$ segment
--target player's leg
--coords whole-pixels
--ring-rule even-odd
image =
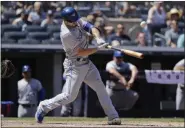
[[[180,84],[179,84],[176,91],[176,110],[180,110],[184,109],[184,89],[181,89],[181,88]]]
[[[36,113],[35,116],[38,123],[41,123],[43,119],[44,115],[45,115],[50,111],[56,108],[57,107],[67,104],[72,103],[70,102],[74,101],[77,96],[82,83],[87,73],[88,69],[88,68],[85,64],[84,66],[78,67],[73,67],[73,69],[70,67],[68,67],[66,75],[66,82],[64,86],[64,88],[67,88],[66,91],[61,93],[54,97],[50,99],[45,100],[41,102],[40,103]]]
[[[116,94],[117,92],[116,98],[115,96],[114,100],[117,100],[118,106],[124,108],[122,109],[128,110],[132,108],[135,104],[139,97],[138,93],[134,91],[129,89],[130,90],[124,89],[123,91],[115,92]],[[121,102],[117,99],[121,98],[122,100],[122,102]]]
[[[70,116],[70,115],[72,108],[72,103],[67,104],[63,105],[62,104],[61,111],[61,116],[65,116],[64,117]],[[62,93],[67,92],[67,86],[63,86]],[[66,75],[63,76],[66,77]]]
[[[68,103],[70,104],[62,105],[61,112],[61,116],[66,117],[70,116],[70,115],[72,108],[72,103]]]
[[[80,116],[82,108],[82,89],[80,89],[80,90],[77,97],[73,103],[72,106],[73,110],[72,108],[72,115],[76,117]]]
[[[26,116],[28,112],[26,108],[21,105],[19,105],[18,108],[18,116],[19,118],[23,117],[27,117]]]
[[[112,104],[111,100],[106,91],[105,86],[102,81],[100,76],[99,72],[95,66],[91,61],[90,64],[91,62],[89,70],[85,78],[84,82],[89,86],[95,91],[97,95],[101,105],[103,108],[105,113],[108,117],[109,121],[113,121],[111,122],[109,123],[111,124],[121,124],[121,121],[117,118],[119,118],[119,116],[117,112]]]

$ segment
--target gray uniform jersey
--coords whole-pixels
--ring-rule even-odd
[[[38,97],[37,99],[38,93],[42,88],[42,86],[40,82],[40,81],[33,78],[28,82],[24,79],[19,80],[17,84],[18,84],[18,97],[19,95],[18,103],[21,104],[37,104],[38,102]]]
[[[131,63],[127,63],[123,62],[119,65],[116,64],[115,61],[111,61],[109,62],[108,62],[106,66],[106,70],[108,71],[108,69],[113,68],[117,70],[119,72],[125,73],[129,73],[132,69],[134,67]],[[107,80],[106,83],[106,85],[111,87],[115,89],[123,89],[124,88],[123,85],[122,86],[119,82],[111,80]]]
[[[80,56],[77,56],[77,50],[80,48],[84,48],[84,49],[88,48],[88,36],[87,32],[83,29],[82,29],[85,23],[84,21],[80,20],[78,22],[78,26],[74,27],[76,28],[70,28],[72,29],[67,28],[65,24],[63,23],[61,26],[61,33],[60,33],[62,45],[63,45],[63,49],[65,50],[66,54],[69,58],[76,58]]]

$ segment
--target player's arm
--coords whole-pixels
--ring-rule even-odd
[[[90,23],[81,19],[79,19],[78,22],[79,25],[87,32],[93,35],[94,39],[95,38],[97,42],[97,44],[101,44],[106,43],[102,37],[101,38],[101,34],[100,30]]]
[[[128,82],[128,83],[133,84],[136,78],[138,73],[138,69],[136,68],[137,67],[131,64],[129,64],[129,68],[131,71],[131,77],[129,81]]]
[[[42,85],[40,81],[36,81],[38,82],[38,100],[39,102],[44,100],[45,98],[45,90]]]
[[[106,70],[111,74],[116,77],[119,81],[119,82],[125,86],[127,85],[127,82],[124,76],[121,75],[115,68],[111,67],[110,68],[108,64]]]
[[[78,51],[77,54],[79,56],[88,56],[95,53],[96,52],[100,49],[105,47],[109,44],[105,44],[105,41],[101,39],[103,38],[100,37],[100,31],[91,24],[90,23],[85,21],[81,19],[78,21],[78,22],[82,28],[86,31],[90,33],[94,36],[97,41],[98,44],[100,44],[98,47],[94,48],[90,48],[84,49],[80,48],[76,51]]]

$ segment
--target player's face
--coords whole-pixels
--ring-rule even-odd
[[[31,77],[31,72],[23,72],[22,75],[25,79],[30,79]]]
[[[123,60],[123,58],[121,57],[114,57],[115,62],[118,64],[120,64]]]
[[[77,26],[77,22],[71,22],[65,21],[65,24],[70,27],[76,27]]]

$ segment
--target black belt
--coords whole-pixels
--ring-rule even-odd
[[[125,91],[125,89],[117,89],[110,86],[107,86],[114,91]]]
[[[19,104],[22,105],[24,107],[28,107],[28,108],[37,106],[34,104]]]
[[[76,58],[76,61],[87,61],[89,59],[87,58]],[[67,59],[70,57],[66,56]]]

